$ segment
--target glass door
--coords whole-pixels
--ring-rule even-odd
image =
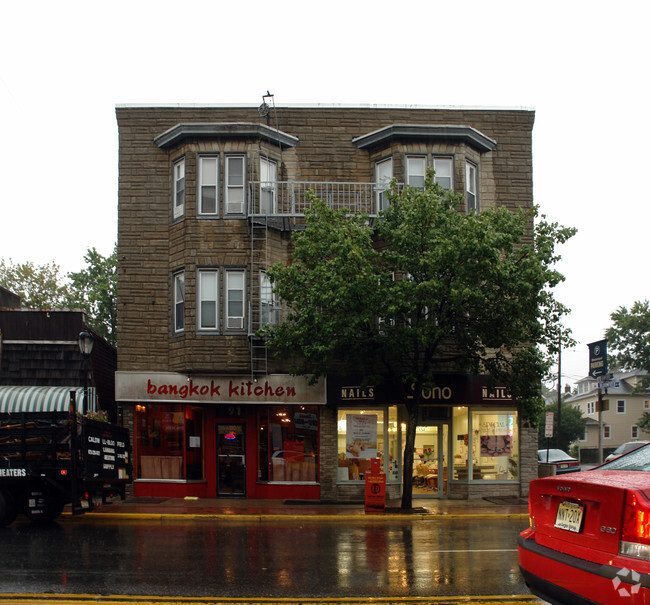
[[[217,496],[244,496],[246,483],[245,446],[244,424],[218,424],[216,428],[217,434]]]
[[[440,424],[418,427],[415,442],[413,473],[413,497],[440,497],[447,494],[449,481],[448,472],[448,458],[447,454],[448,442],[448,424]]]

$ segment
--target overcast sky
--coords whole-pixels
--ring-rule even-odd
[[[275,95],[275,104],[354,104],[531,108],[537,113],[533,132],[535,201],[550,220],[578,228],[578,235],[563,247],[560,269],[566,277],[556,296],[573,310],[565,323],[573,331],[578,347],[562,354],[562,373],[568,383],[587,375],[588,343],[601,339],[614,309],[650,298],[646,264],[649,193],[645,190],[650,129],[647,113],[649,4],[624,0],[614,4],[595,1],[415,1],[243,2],[140,0],[103,2],[37,1],[3,3],[0,15],[0,85],[2,186],[0,190],[0,258],[39,264],[55,261],[64,273],[81,269],[86,249],[94,246],[105,256],[112,252],[117,230],[118,137],[114,106],[124,103],[260,104],[267,89]]]

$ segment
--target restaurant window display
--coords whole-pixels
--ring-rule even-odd
[[[135,405],[135,432],[137,471],[137,479],[162,480],[204,480],[203,454],[204,434],[203,410],[199,407],[163,404]]]
[[[338,437],[338,463],[337,482],[363,481],[366,473],[370,471],[372,459],[379,458],[381,470],[386,473],[387,481],[399,481],[399,440],[397,406],[392,406],[386,409],[339,409],[337,415]]]
[[[318,452],[319,414],[317,406],[272,406],[258,410],[258,435],[259,451],[257,476],[259,481],[268,482],[318,482]]]

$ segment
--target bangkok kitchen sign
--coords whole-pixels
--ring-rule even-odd
[[[250,375],[242,376],[225,376],[205,377],[163,372],[116,372],[116,401],[135,402],[203,403],[278,404],[304,403],[325,405],[325,384],[323,379],[314,385],[309,385],[307,377],[273,374],[267,375],[256,380],[251,379]]]

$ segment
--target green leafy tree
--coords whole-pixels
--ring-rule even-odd
[[[624,305],[610,315],[613,325],[607,329],[605,335],[608,340],[608,353],[611,357],[610,362],[613,367],[619,367],[623,369],[641,369],[650,372],[650,303],[646,301],[636,301],[629,310]]]
[[[58,265],[53,262],[45,265],[35,265],[31,262],[17,263],[0,259],[0,285],[21,297],[21,303],[24,308],[71,309],[80,309],[86,312],[86,321],[95,331],[109,342],[115,345],[117,304],[116,305],[117,259],[116,248],[109,257],[104,257],[94,248],[90,248],[84,257],[86,267],[80,271],[62,276]]]
[[[86,311],[88,324],[101,336],[115,346],[116,340],[117,301],[117,251],[116,247],[111,255],[104,257],[94,247],[89,249],[84,257],[86,268],[76,273],[69,273],[71,297],[76,307]]]
[[[23,307],[36,309],[43,308],[65,308],[69,306],[70,300],[70,292],[68,286],[63,282],[64,277],[60,274],[60,267],[54,262],[43,265],[35,265],[31,262],[15,263],[10,258],[8,262],[0,258],[0,285],[21,297],[21,303]]]
[[[557,439],[558,405],[555,403],[544,407],[541,411],[538,419],[539,437],[540,448],[554,448],[558,447],[568,453],[571,444],[583,436],[586,422],[580,410],[570,405],[562,405],[561,416],[561,427],[559,445]],[[553,427],[553,437],[549,438],[545,437],[545,417],[547,412],[554,412]]]
[[[541,404],[540,381],[550,362],[541,351],[556,354],[561,330],[559,323],[566,309],[553,298],[552,290],[564,277],[552,268],[557,259],[554,247],[572,237],[574,230],[546,222],[543,218],[533,226],[535,211],[511,211],[501,208],[466,214],[457,210],[462,198],[438,186],[429,173],[424,189],[391,189],[387,194],[390,205],[373,227],[368,217],[332,209],[312,195],[310,208],[306,213],[307,229],[293,234],[294,252],[291,264],[275,266],[268,272],[275,291],[288,307],[286,321],[264,329],[275,352],[295,356],[294,373],[319,375],[334,371],[362,371],[371,381],[382,381],[405,404],[408,414],[405,449],[402,508],[411,508],[413,452],[423,389],[435,386],[436,373],[448,371],[486,373],[508,385],[520,404],[525,419],[536,422]]]
[[[637,421],[637,425],[643,432],[650,433],[650,412],[644,412],[641,418]]]

